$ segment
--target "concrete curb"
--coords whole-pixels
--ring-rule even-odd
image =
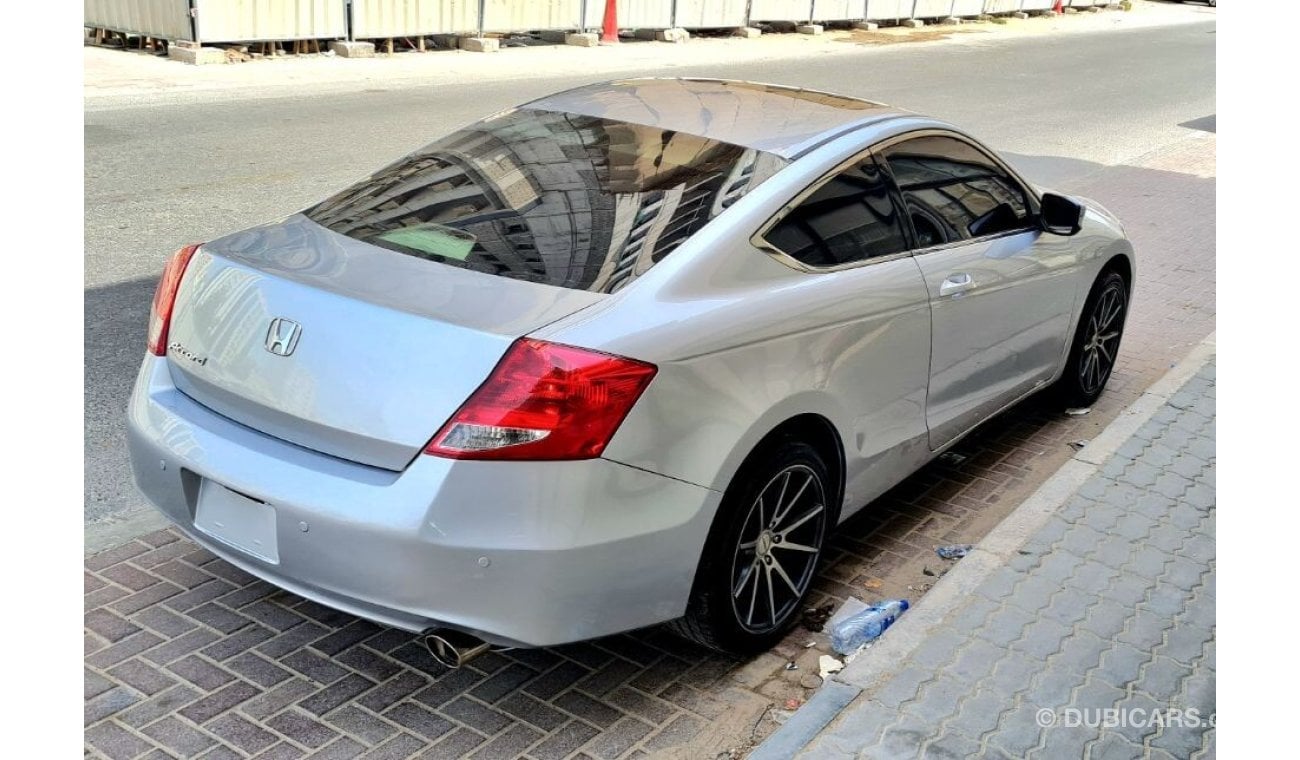
[[[862,693],[885,682],[903,668],[909,655],[993,572],[1006,564],[1026,540],[1215,354],[1215,333],[1211,333],[1128,407],[1095,438],[1069,460],[993,530],[949,572],[873,646],[863,651],[747,757],[751,760],[787,760],[798,753],[849,704]]]

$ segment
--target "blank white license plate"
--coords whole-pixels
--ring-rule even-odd
[[[201,483],[194,524],[198,530],[219,541],[268,562],[279,564],[276,530],[276,515],[274,507],[239,494],[214,482],[205,479]]]

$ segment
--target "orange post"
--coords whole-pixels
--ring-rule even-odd
[[[606,43],[615,43],[619,42],[618,33],[616,0],[605,0],[605,9],[603,19],[601,42]]]

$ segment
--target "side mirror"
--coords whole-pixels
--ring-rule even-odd
[[[1040,206],[1040,224],[1043,230],[1049,233],[1065,236],[1071,236],[1077,234],[1081,229],[1086,208],[1080,203],[1068,197],[1049,192],[1042,195]]]

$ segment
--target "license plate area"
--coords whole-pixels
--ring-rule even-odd
[[[243,495],[205,478],[200,485],[194,523],[196,529],[214,539],[274,565],[279,563],[275,509],[270,505]]]

